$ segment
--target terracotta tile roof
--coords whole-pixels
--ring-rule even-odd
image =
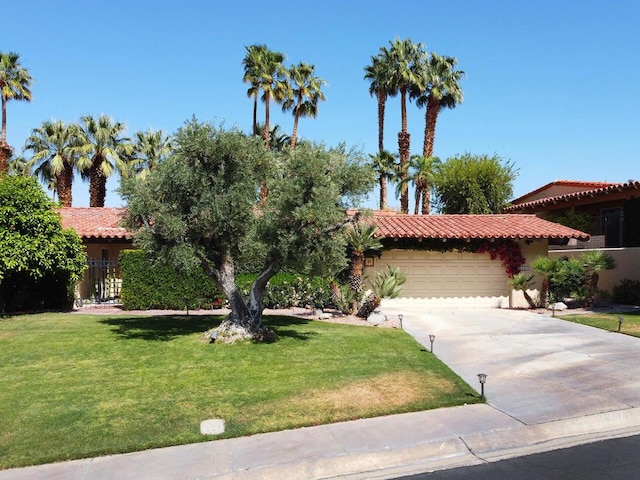
[[[62,224],[64,228],[73,228],[82,239],[133,239],[132,234],[119,225],[125,208],[71,207],[62,207],[60,211],[62,218]]]
[[[536,207],[541,207],[565,201],[574,200],[579,200],[586,197],[590,197],[603,196],[616,191],[620,192],[640,189],[640,181],[631,181],[624,183],[614,183],[610,184],[604,183],[600,186],[596,188],[550,197],[542,198],[528,202],[519,203],[503,208],[504,213],[515,212]]]
[[[621,185],[620,183],[572,180],[556,180],[523,195],[522,196],[511,201],[511,203],[516,204],[523,203],[526,199],[554,186],[565,187],[573,187],[581,190],[586,191],[612,186]]]
[[[378,228],[379,235],[388,238],[459,239],[479,239],[483,238],[494,239],[502,238],[525,239],[553,238],[558,239],[576,238],[582,240],[588,240],[590,236],[584,233],[540,218],[532,214],[460,215],[410,215],[394,214],[387,211],[383,212],[376,211],[373,216]]]

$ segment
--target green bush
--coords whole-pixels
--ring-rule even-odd
[[[299,275],[284,273],[279,273],[271,278],[265,290],[264,305],[265,308],[275,309],[297,307],[303,307],[324,308],[332,306],[331,294],[326,280],[319,277],[306,277]],[[248,298],[251,286],[256,276],[251,274],[242,274],[238,276],[238,286],[244,296]]]
[[[617,285],[613,287],[612,300],[615,303],[627,305],[640,305],[640,281],[632,280],[625,278]]]
[[[163,309],[174,309],[217,308],[223,306],[225,302],[224,296],[220,290],[202,270],[198,269],[188,272],[180,272],[169,266],[153,264],[144,252],[139,250],[126,250],[121,252],[120,259],[122,279],[122,286],[121,295],[124,308],[130,310]]]
[[[74,286],[86,267],[86,257],[80,237],[71,229],[63,229],[60,216],[51,201],[34,178],[5,176],[0,174],[0,312],[56,310],[66,310],[72,307]]]

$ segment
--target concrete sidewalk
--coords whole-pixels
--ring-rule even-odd
[[[140,480],[251,479],[380,479],[492,461],[603,439],[640,433],[640,371],[636,368],[640,359],[640,339],[594,329],[525,311],[491,310],[430,310],[415,302],[390,302],[382,307],[389,316],[403,313],[403,328],[429,349],[428,334],[435,334],[434,353],[472,386],[478,387],[477,373],[488,374],[485,392],[489,403],[354,421],[240,438],[150,450],[141,452],[1,471],[0,480],[45,479],[136,479]]]

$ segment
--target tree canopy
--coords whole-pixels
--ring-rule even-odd
[[[121,192],[128,204],[127,224],[135,231],[136,244],[160,259],[179,267],[199,265],[224,291],[232,310],[226,321],[218,328],[219,337],[265,340],[273,339],[273,334],[262,322],[262,303],[265,285],[274,274],[286,268],[301,272],[318,272],[345,266],[344,240],[340,239],[342,227],[347,221],[346,210],[371,188],[374,178],[361,156],[342,147],[328,149],[304,141],[293,151],[274,152],[264,147],[261,140],[236,130],[227,130],[192,119],[174,135],[174,152],[156,167],[145,182],[125,181]],[[235,279],[237,264],[251,257],[258,275],[248,298],[244,298],[238,288]],[[260,204],[260,187],[265,178],[269,194]]]
[[[512,163],[498,156],[478,155],[472,155],[467,153],[450,158],[439,167],[434,179],[434,193],[437,205],[441,213],[448,214],[484,214],[499,213],[513,195],[513,182],[517,176],[517,172]]]
[[[84,271],[86,260],[81,240],[73,230],[62,228],[60,216],[54,209],[53,204],[33,177],[0,175],[0,310],[44,308],[70,308],[72,299],[73,287]]]

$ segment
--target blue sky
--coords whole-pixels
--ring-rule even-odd
[[[333,145],[342,142],[372,154],[377,150],[376,100],[370,97],[363,69],[380,48],[395,38],[409,38],[442,55],[455,56],[467,76],[462,83],[465,99],[456,109],[443,111],[439,116],[434,153],[443,159],[462,153],[498,155],[513,162],[519,173],[514,185],[515,198],[556,179],[615,181],[638,179],[640,88],[640,2],[634,0],[593,1],[533,0],[406,1],[402,2],[339,0],[274,3],[254,1],[83,0],[27,1],[3,4],[0,52],[17,51],[34,78],[32,102],[9,102],[7,138],[18,154],[31,130],[51,118],[74,123],[81,115],[105,113],[127,125],[129,134],[151,128],[171,133],[194,115],[201,120],[220,122],[250,131],[253,106],[242,81],[245,46],[261,42],[286,54],[286,65],[302,61],[315,64],[317,74],[329,82],[317,118],[300,120],[299,136]],[[385,134],[385,148],[397,151],[397,133],[400,128],[400,103],[397,97],[388,101]],[[410,103],[408,124],[414,153],[421,151],[425,112]],[[88,185],[77,178],[73,206],[88,206]],[[271,119],[289,133],[294,119],[275,107]],[[107,206],[121,206],[115,179],[108,184]],[[378,194],[374,190],[365,206],[375,207]],[[399,202],[391,194],[390,204],[398,208]]]

